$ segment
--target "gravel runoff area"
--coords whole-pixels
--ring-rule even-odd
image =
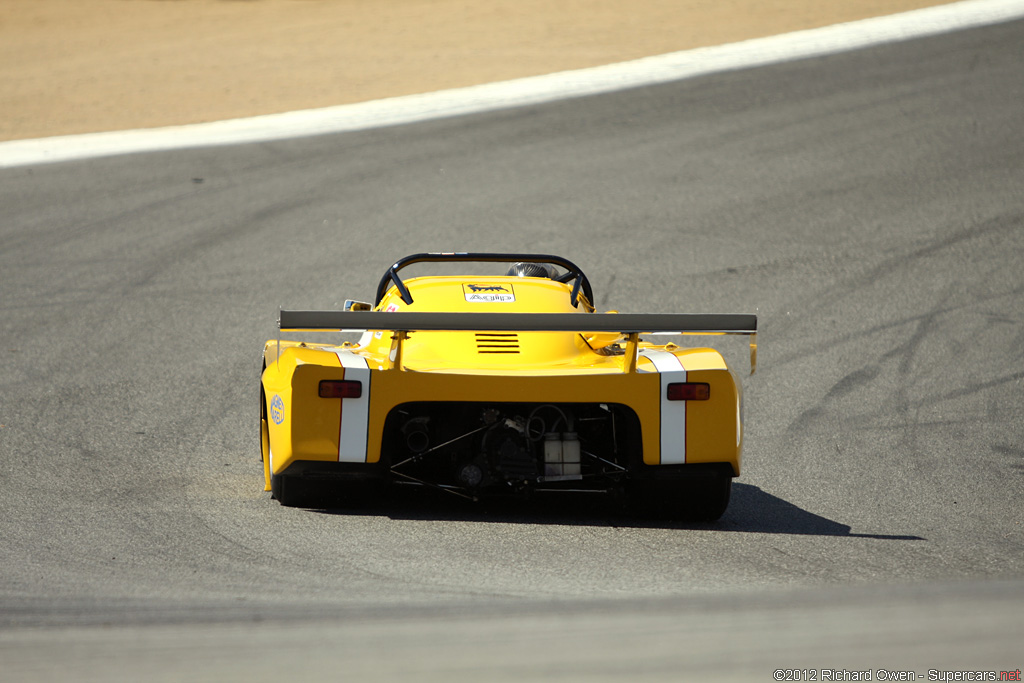
[[[351,103],[587,67],[827,25],[940,4],[934,0],[848,0],[839,4],[808,0],[586,0],[495,0],[481,4],[457,0],[404,0],[398,3],[363,0],[3,0],[0,16],[0,141],[194,123]]]

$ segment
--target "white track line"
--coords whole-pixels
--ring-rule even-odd
[[[892,15],[718,46],[678,52],[610,65],[449,90],[324,108],[191,125],[0,142],[0,168],[140,152],[236,144],[301,137],[382,127],[572,98],[685,79],[706,74],[783,62],[1024,18],[1024,0],[969,0]]]

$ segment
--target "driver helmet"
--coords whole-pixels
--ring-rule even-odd
[[[558,277],[558,270],[552,265],[539,263],[517,262],[512,264],[506,273],[506,276],[527,277],[535,277],[555,279]]]

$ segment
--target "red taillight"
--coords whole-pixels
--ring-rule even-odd
[[[690,400],[708,400],[710,396],[710,386],[706,383],[670,383],[667,388],[667,399],[671,401]]]
[[[323,398],[360,398],[362,393],[361,382],[356,380],[322,380],[319,384],[319,396]]]

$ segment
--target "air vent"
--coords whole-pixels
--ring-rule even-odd
[[[476,333],[476,342],[478,353],[485,354],[515,354],[519,353],[518,335],[515,333]]]

